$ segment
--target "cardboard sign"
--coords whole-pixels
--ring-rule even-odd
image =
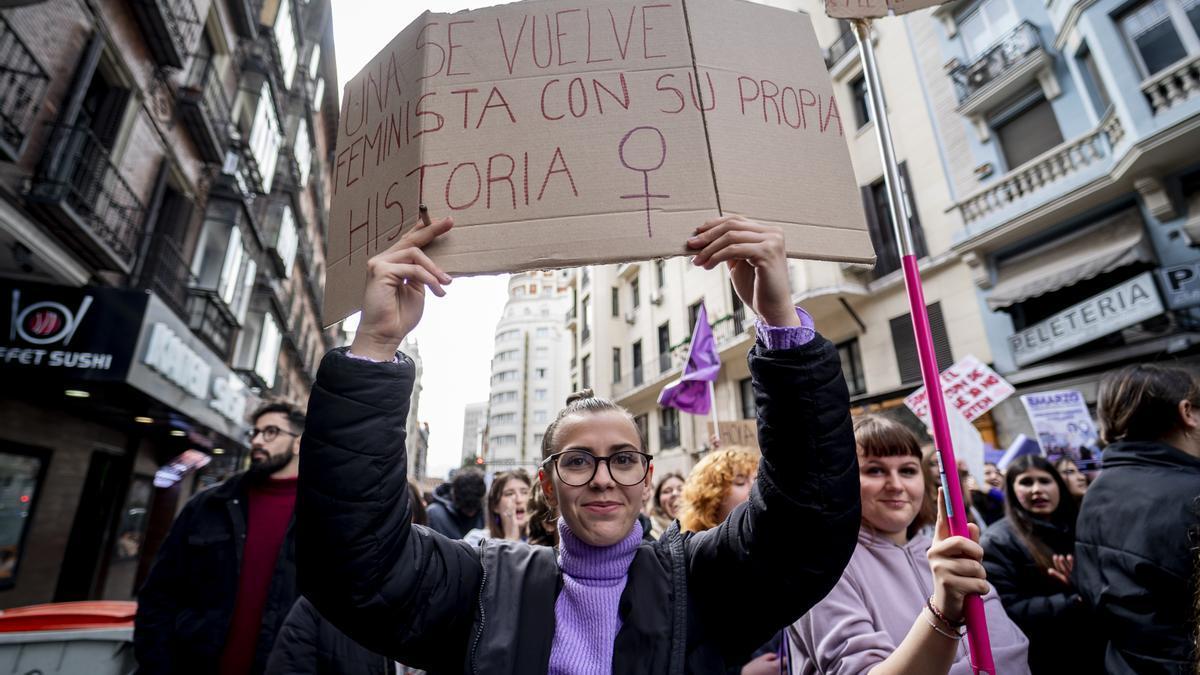
[[[956,410],[970,423],[1012,395],[1016,391],[1009,383],[975,357],[969,355],[944,371],[940,377],[947,408]],[[905,403],[922,422],[929,426],[931,421],[925,387],[921,387],[905,398]]]
[[[785,229],[788,256],[865,263],[874,261],[859,193],[849,160],[842,117],[808,16],[739,0],[530,0],[451,15],[426,13],[395,37],[344,89],[334,164],[324,321],[331,324],[357,310],[365,283],[367,259],[386,249],[418,220],[417,205],[427,204],[433,217],[453,215],[456,228],[426,251],[450,275],[495,273],[685,255],[685,241],[705,219],[737,213]]]
[[[736,446],[742,446],[759,450],[757,431],[757,421],[753,419],[742,419],[744,420],[724,421],[719,422],[719,437],[722,449]],[[714,433],[713,424],[710,420],[706,426],[710,438]]]
[[[947,0],[826,0],[825,6],[827,16],[834,18],[844,19],[867,18],[877,18],[887,16],[890,10],[895,16],[942,4]]]
[[[1054,461],[1063,456],[1071,458],[1080,469],[1099,469],[1100,448],[1098,428],[1089,411],[1083,394],[1075,390],[1059,390],[1020,395],[1021,401],[1036,432],[1043,453]]]

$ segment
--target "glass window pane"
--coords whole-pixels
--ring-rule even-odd
[[[1152,75],[1184,58],[1187,52],[1170,19],[1169,12],[1164,0],[1152,0],[1125,14],[1120,21],[1122,30],[1141,56],[1147,75]]]
[[[235,227],[231,233],[217,289],[220,297],[228,306],[232,307],[239,280],[239,273],[242,269],[242,264],[245,253],[241,243],[241,236],[240,229]]]
[[[289,0],[282,0],[279,7],[273,32],[278,46],[284,78],[284,87],[290,89],[298,59],[297,47]]]
[[[38,479],[42,466],[42,460],[31,456],[6,453],[0,453],[0,585],[11,584],[15,576],[21,552],[22,539],[29,525],[31,508],[34,502],[38,488]]]
[[[268,312],[264,317],[259,350],[255,366],[255,370],[262,378],[269,388],[274,386],[278,362],[278,358],[281,345],[281,335],[273,316]]]
[[[284,263],[285,269],[285,277],[290,277],[293,267],[298,245],[298,230],[291,207],[285,203],[282,210],[280,228],[276,248],[278,254]]]
[[[989,43],[986,24],[982,12],[977,11],[958,22],[958,30],[965,44],[968,58],[973,59],[979,56],[987,47]]]
[[[1181,4],[1188,18],[1194,32],[1200,37],[1200,0],[1182,0]]]

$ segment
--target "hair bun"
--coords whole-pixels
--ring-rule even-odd
[[[566,400],[566,405],[569,406],[577,401],[596,398],[594,392],[591,388],[586,388],[570,394]]]

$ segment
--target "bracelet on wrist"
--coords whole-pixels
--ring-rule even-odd
[[[931,595],[927,601],[926,606],[935,617],[947,626],[953,629],[958,629],[965,626],[965,620],[953,621],[947,618],[945,614],[937,608],[933,602],[933,596]]]
[[[947,631],[937,625],[934,620],[923,611],[921,614],[923,616],[930,627],[939,634],[949,639],[957,641],[962,639],[964,635],[964,631],[960,629],[954,632]]]

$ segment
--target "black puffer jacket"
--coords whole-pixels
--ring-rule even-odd
[[[352,640],[323,618],[306,598],[301,597],[294,605],[279,633],[266,668],[266,675],[395,675],[395,662],[368,650]]]
[[[985,551],[984,564],[988,580],[995,588],[1009,617],[1017,624],[1029,639],[1029,665],[1033,675],[1068,673],[1102,673],[1103,661],[1103,646],[1096,638],[1089,611],[1076,591],[1049,577],[1036,563],[1028,548],[1013,529],[1011,521],[1005,518],[991,525],[980,541]],[[1074,549],[1073,529],[1057,527],[1048,522],[1034,521],[1035,535],[1056,554],[1072,554]]]
[[[140,675],[168,675],[215,674],[228,634],[236,600],[247,521],[246,475],[240,474],[193,497],[177,517],[138,596],[138,608],[135,620],[134,645]],[[252,673],[262,673],[279,629],[299,594],[296,582],[294,518],[281,546],[263,612]]]
[[[350,358],[338,349],[325,357],[312,392],[303,444],[298,507],[300,586],[324,616],[366,647],[432,673],[546,673],[555,629],[554,609],[561,578],[553,549],[503,541],[486,541],[477,548],[410,523],[405,474],[404,431],[414,370],[411,361],[376,363]],[[725,664],[744,663],[752,651],[819,601],[837,582],[856,544],[860,515],[857,463],[846,389],[836,348],[819,336],[801,348],[770,352],[757,345],[749,354],[763,459],[750,499],[714,530],[684,536],[674,526],[657,542],[643,542],[634,556],[618,608],[622,623],[613,647],[613,673],[724,673]],[[810,545],[797,548],[796,532],[803,532]],[[744,604],[747,597],[758,599],[751,610]]]
[[[1075,577],[1080,592],[1097,616],[1100,635],[1108,642],[1104,665],[1108,673],[1147,675],[1161,674],[1192,675],[1196,661],[1194,573],[1197,549],[1194,534],[1199,521],[1195,503],[1200,491],[1200,460],[1163,443],[1124,442],[1111,445],[1104,451],[1102,473],[1085,495],[1077,527]]]

